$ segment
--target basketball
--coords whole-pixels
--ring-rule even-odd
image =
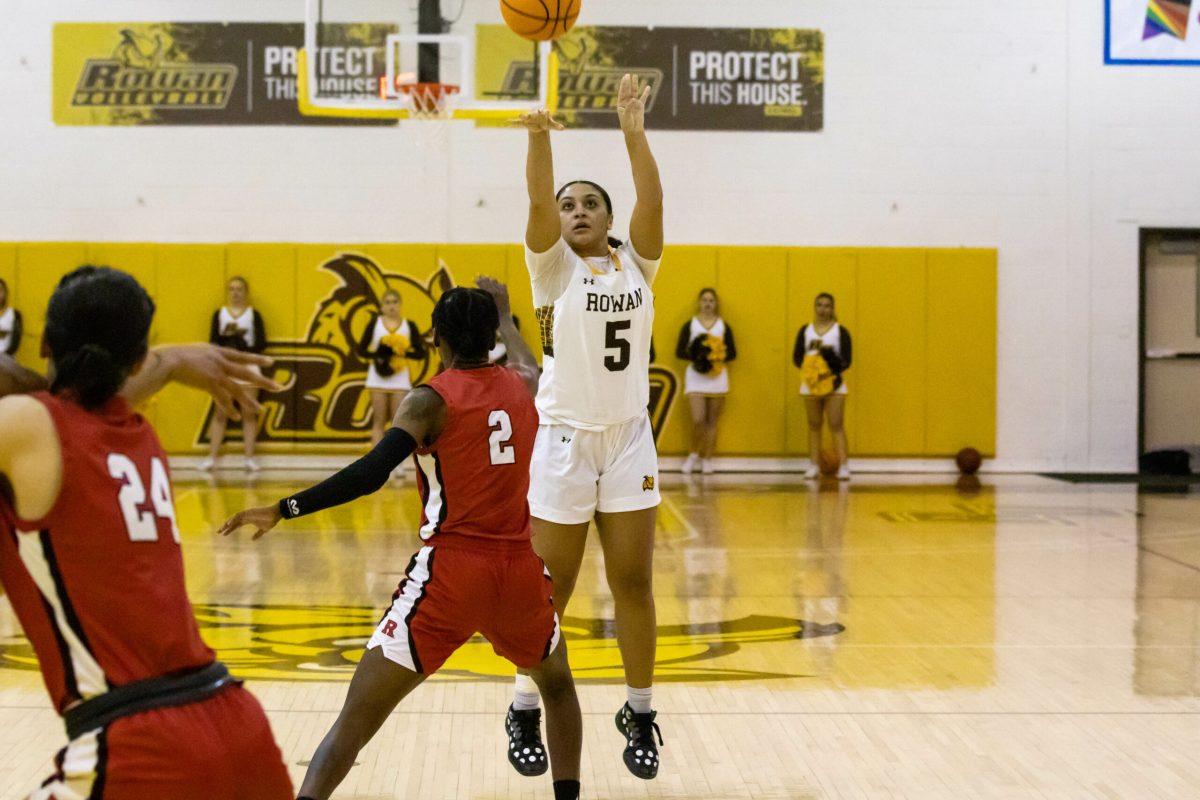
[[[827,449],[822,449],[819,455],[818,461],[819,461],[818,467],[822,475],[827,476],[834,476],[837,474],[840,464],[837,454],[833,450]]]
[[[509,28],[522,37],[534,41],[549,41],[557,39],[566,34],[574,25],[580,12],[582,0],[501,0],[500,4],[503,17]]]
[[[979,469],[982,462],[982,456],[975,448],[967,447],[962,449],[956,454],[955,461],[960,472],[964,475],[974,475]]]

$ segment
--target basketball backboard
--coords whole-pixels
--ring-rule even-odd
[[[493,4],[462,0],[305,0],[305,45],[298,58],[299,108],[305,115],[320,116],[398,119],[420,118],[507,119],[533,107],[557,108],[557,60],[551,44],[525,41],[503,27],[497,3],[494,13],[488,13]],[[502,96],[481,92],[477,73],[492,51],[500,49],[509,52],[528,51],[527,74]]]

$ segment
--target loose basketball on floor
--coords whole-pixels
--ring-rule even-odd
[[[970,447],[965,447],[958,452],[955,459],[959,471],[964,475],[973,475],[978,471],[982,463],[982,457],[977,449]]]
[[[830,477],[837,475],[840,465],[840,461],[835,451],[828,449],[824,449],[819,454],[818,465],[821,475]]]
[[[580,13],[582,0],[500,0],[501,11],[504,19],[509,28],[522,37],[535,41],[552,41],[566,34],[574,25]]]

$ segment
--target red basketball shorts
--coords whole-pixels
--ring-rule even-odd
[[[484,635],[496,653],[522,668],[535,668],[557,647],[560,635],[558,619],[553,606],[550,574],[531,546],[523,545],[518,549],[498,549],[457,542],[423,547],[413,558],[389,608],[368,644],[368,648],[381,647],[386,658],[412,671],[428,675],[436,672],[453,653],[476,633]]]
[[[186,705],[152,710],[116,720],[109,725],[73,740],[56,757],[56,772],[30,796],[30,800],[86,800],[93,797],[108,800],[293,800],[292,783],[259,702],[241,686],[232,686],[206,700]]]

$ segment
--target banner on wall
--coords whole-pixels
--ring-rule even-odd
[[[336,252],[311,267],[336,279],[333,285],[315,307],[302,340],[269,342],[265,354],[274,358],[274,379],[286,387],[283,391],[262,395],[263,419],[258,441],[265,443],[299,443],[320,451],[330,444],[362,444],[369,440],[371,405],[365,383],[369,364],[356,347],[387,291],[396,290],[404,299],[405,313],[423,327],[428,325],[435,305],[442,292],[456,284],[448,268],[443,266],[430,275],[414,275],[387,271],[373,258],[356,252]],[[677,378],[670,370],[653,365],[650,369],[650,415],[655,438],[659,437],[677,395]],[[420,385],[441,370],[437,352],[428,336],[429,350],[423,359],[407,361],[412,385]],[[197,435],[196,444],[208,445],[208,434],[215,409],[211,404]],[[228,441],[239,438],[231,429]]]
[[[808,132],[823,130],[824,48],[821,30],[603,27],[578,27],[554,44],[560,60],[559,100],[561,116],[567,126],[585,128],[618,128],[615,103],[620,80],[626,72],[635,74],[652,87],[647,109],[647,126],[656,129]],[[529,51],[500,25],[477,26],[476,79],[479,96],[507,100],[529,95],[534,89],[535,72]]]
[[[53,35],[54,68],[53,119],[57,125],[393,125],[395,121],[305,117],[297,110],[297,55],[305,34],[301,23],[83,23],[56,23]],[[617,128],[615,103],[621,75],[632,71],[652,87],[647,120],[655,129],[819,132],[823,127],[823,34],[817,30],[599,27],[582,27],[555,43],[560,59],[560,109],[567,125],[584,128]],[[384,43],[391,24],[326,25],[322,80],[336,82],[338,91],[374,95],[386,71]],[[528,46],[501,25],[477,26],[476,83],[480,98],[519,99],[534,92],[535,73]]]
[[[1106,18],[1105,63],[1112,64],[1157,65],[1181,65],[1200,66],[1200,0],[1105,0]]]
[[[297,108],[297,53],[304,40],[303,23],[105,23],[56,23],[53,35],[53,122],[60,125],[395,125],[395,121],[305,117]],[[382,43],[393,27],[386,24],[326,25],[325,80],[336,82],[341,90],[374,94],[386,70]]]

